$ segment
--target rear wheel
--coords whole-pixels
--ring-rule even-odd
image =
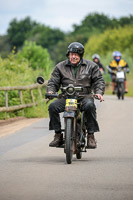
[[[66,118],[65,133],[65,138],[66,142],[65,146],[66,150],[65,148],[66,156],[66,160],[67,164],[71,164],[72,163],[73,151],[73,119],[71,118]]]

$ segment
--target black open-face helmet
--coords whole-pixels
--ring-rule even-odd
[[[80,58],[82,58],[84,53],[84,47],[81,43],[77,42],[74,42],[72,43],[68,46],[66,55],[68,58],[70,51],[72,53],[76,53],[80,55]]]

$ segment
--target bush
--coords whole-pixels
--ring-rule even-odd
[[[50,60],[50,56],[47,50],[48,49],[45,49],[38,45],[37,46],[35,42],[28,41],[30,42],[26,41],[24,44],[24,45],[22,49],[17,55],[17,57],[21,59],[22,60],[24,59],[28,61],[30,65],[29,65],[32,69],[36,70],[37,69],[43,69],[47,75],[49,71],[49,69],[50,69],[52,65],[52,61]]]
[[[51,61],[49,55],[45,54],[45,60],[48,62],[45,62],[45,69],[40,67],[34,68],[31,67],[31,62],[20,55],[21,51],[16,55],[15,53],[14,55],[15,48],[12,53],[5,59],[0,58],[0,86],[19,86],[30,85],[36,83],[36,78],[41,75],[42,76],[47,80],[49,79],[50,74],[51,70],[47,67],[50,66],[52,62]],[[20,105],[20,101],[18,93],[18,91],[9,91],[8,94],[8,102],[9,106],[18,105]],[[0,113],[0,118],[8,118],[10,117],[23,115],[23,112],[19,111],[15,111],[15,112],[4,114],[5,113]],[[27,91],[23,91],[23,99],[24,103],[31,103],[31,100],[30,91],[26,90]],[[0,91],[0,105],[1,107],[5,106],[5,95],[4,91]],[[39,100],[39,96],[37,90],[34,90],[33,92],[36,100]],[[32,115],[30,113],[30,116],[34,117],[35,113],[34,111]],[[32,109],[36,109],[31,107],[30,112],[32,112]],[[34,50],[34,58],[35,56],[36,58]],[[27,111],[26,114],[28,116]],[[36,116],[38,112],[37,111]],[[44,91],[43,94],[44,96]]]

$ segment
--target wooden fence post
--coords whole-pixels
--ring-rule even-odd
[[[42,98],[42,93],[40,88],[38,88],[38,90],[41,100]]]
[[[19,93],[20,103],[23,104],[23,101],[22,90],[19,90]]]
[[[30,93],[32,98],[32,102],[35,103],[35,100],[32,89],[31,88]]]
[[[23,102],[23,99],[22,90],[17,91],[19,92],[20,103],[22,106]],[[24,110],[22,110],[22,115],[24,115]]]
[[[8,107],[8,91],[5,91],[5,107]]]

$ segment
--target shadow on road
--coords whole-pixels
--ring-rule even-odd
[[[106,164],[115,163],[113,164],[122,163],[130,163],[132,162],[133,164],[133,158],[131,157],[117,157],[119,158],[113,157],[104,157],[98,158],[94,157],[88,158],[82,158],[81,160],[77,159],[74,156],[73,161],[73,163],[81,163],[79,164],[83,163],[83,164],[88,162],[89,166],[91,164],[99,164],[103,163]],[[52,164],[57,165],[62,164],[66,164],[65,157],[64,155],[64,157],[58,156],[51,156],[47,157],[46,156],[42,157],[31,157],[23,159],[15,159],[9,160],[10,162],[19,163],[35,163],[47,165],[48,164]]]

